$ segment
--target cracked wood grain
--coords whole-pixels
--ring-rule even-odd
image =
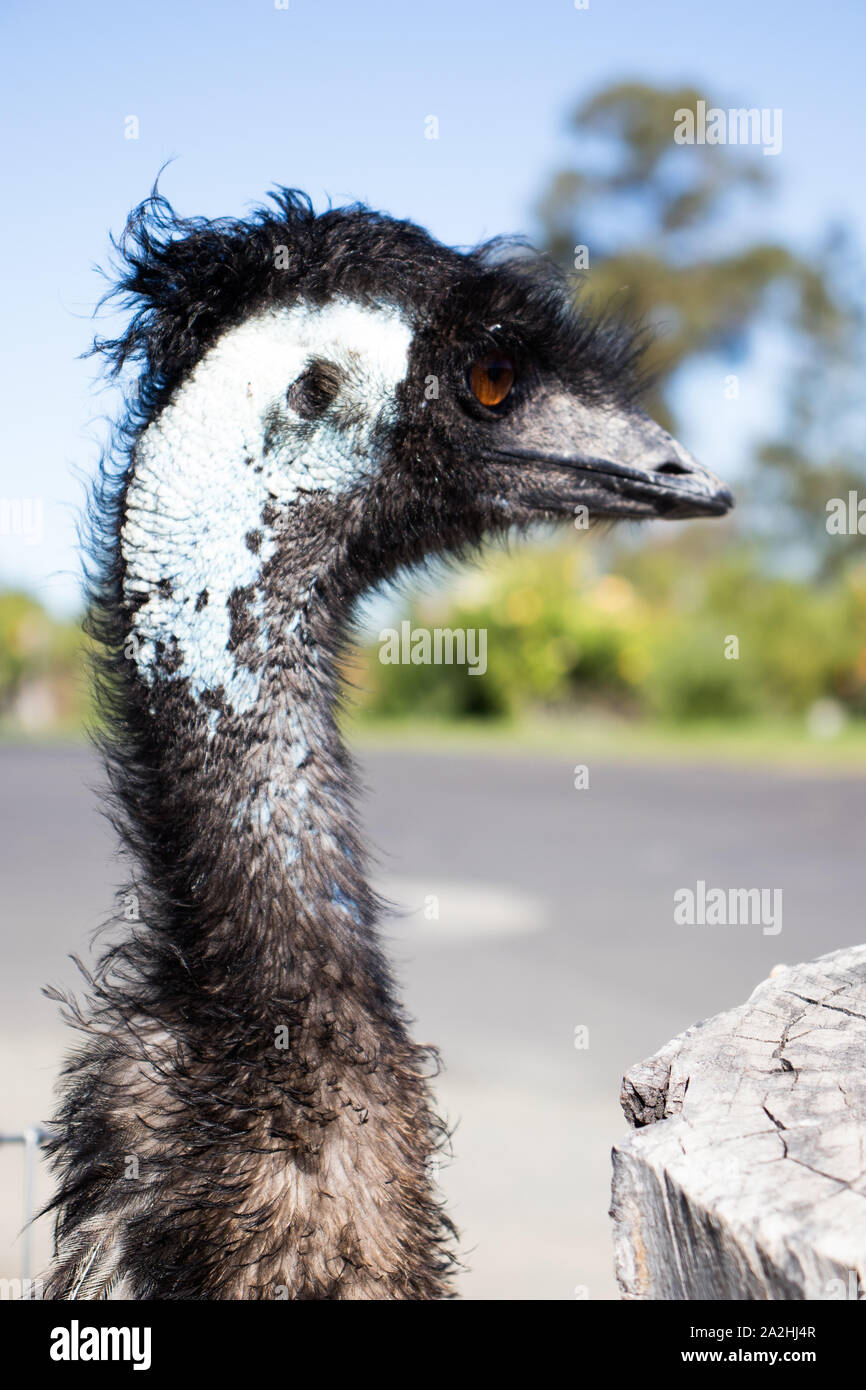
[[[784,969],[758,986],[747,1003],[687,1030],[625,1076],[620,1102],[635,1132],[613,1149],[613,1210],[616,1275],[625,1299],[824,1299],[841,1296],[840,1287],[866,1289],[866,945]]]

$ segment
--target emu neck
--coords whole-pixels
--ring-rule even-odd
[[[429,1050],[411,1043],[377,940],[375,898],[366,884],[364,852],[353,827],[353,773],[335,723],[336,661],[346,617],[360,587],[340,546],[341,506],[366,468],[406,361],[406,327],[392,313],[339,306],[319,316],[282,313],[229,333],[138,441],[124,500],[119,565],[128,638],[121,670],[126,706],[114,771],[131,844],[141,865],[141,931],[115,953],[119,982],[100,986],[114,1013],[120,1042],[105,1056],[90,1106],[129,1151],[147,1153],[152,1189],[140,1189],[135,1248],[125,1247],[121,1263],[134,1297],[430,1298],[447,1294],[451,1230],[432,1189],[428,1164],[443,1135],[427,1089]],[[310,423],[285,404],[285,382],[325,348],[346,382],[342,414]],[[127,1218],[130,1186],[121,1183],[115,1205]]]
[[[239,989],[286,988],[310,951],[327,958],[329,974],[349,955],[362,962],[373,910],[352,825],[350,766],[336,730],[334,657],[351,598],[347,577],[335,562],[332,534],[343,491],[365,465],[373,434],[350,411],[346,428],[316,428],[274,405],[274,390],[336,335],[372,335],[383,381],[399,373],[403,326],[387,315],[370,316],[339,303],[318,317],[295,311],[267,316],[226,336],[144,434],[135,449],[120,540],[123,592],[131,623],[132,700],[146,729],[147,763],[154,773],[152,805],[145,808],[143,834],[156,893],[166,888],[179,947],[195,955],[213,978],[246,951]]]
[[[160,844],[169,857],[158,865],[159,880],[169,882],[171,899],[183,909],[174,915],[178,945],[197,960],[204,989],[224,991],[226,971],[232,971],[233,1004],[257,1010],[267,998],[303,989],[311,1005],[323,994],[328,1009],[333,986],[351,995],[353,982],[379,975],[382,968],[373,934],[375,905],[366,882],[364,853],[353,826],[353,776],[335,719],[335,679],[328,651],[338,624],[312,583],[294,587],[290,608],[272,602],[268,575],[256,591],[238,599],[233,620],[236,639],[226,653],[225,677],[195,700],[189,680],[160,682],[148,693],[159,761]],[[224,694],[242,671],[257,695],[239,712]],[[194,670],[198,657],[190,641],[185,655]]]
[[[124,996],[120,1006],[136,1015],[134,1050],[141,1048],[139,1065],[101,1086],[123,1111],[123,1144],[156,1150],[161,1196],[136,1219],[138,1249],[126,1257],[134,1297],[160,1296],[151,1270],[170,1269],[170,1297],[435,1298],[448,1295],[451,1229],[433,1190],[428,1164],[443,1136],[428,1090],[429,1050],[411,1042],[377,941],[376,903],[366,883],[364,854],[352,824],[352,772],[335,724],[333,653],[350,594],[327,577],[327,567],[299,558],[316,533],[316,509],[307,506],[303,544],[283,533],[273,561],[264,561],[255,581],[235,597],[223,680],[197,680],[208,652],[206,628],[198,646],[191,626],[181,652],[174,631],[152,632],[153,666],[142,659],[131,681],[149,770],[134,801],[128,797],[147,876],[143,914],[159,926],[146,943],[144,1015]],[[273,527],[291,526],[293,516],[277,516]],[[166,1235],[176,1210],[179,1229]]]

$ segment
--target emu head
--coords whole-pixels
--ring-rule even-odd
[[[487,533],[573,516],[579,506],[593,519],[720,516],[733,504],[728,491],[639,409],[633,338],[620,329],[586,316],[546,261],[498,243],[465,255],[441,246],[416,226],[356,208],[316,215],[299,195],[282,192],[275,207],[238,222],[178,221],[162,198],[154,197],[132,216],[120,248],[127,265],[119,287],[137,309],[126,336],[105,345],[117,366],[136,361],[142,371],[133,408],[132,464],[121,509],[124,600],[143,644],[142,673],[190,680],[194,692],[225,685],[226,651],[248,672],[261,668],[276,627],[315,589],[346,600],[410,562],[475,543]],[[233,702],[245,699],[236,663]]]

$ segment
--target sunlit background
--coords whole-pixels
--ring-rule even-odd
[[[555,535],[485,555],[480,566],[414,577],[368,604],[362,645],[347,672],[357,690],[349,730],[371,792],[365,814],[391,897],[411,909],[438,895],[438,921],[417,912],[389,926],[419,1036],[439,1042],[445,1067],[438,1094],[456,1128],[453,1163],[439,1175],[464,1234],[466,1297],[615,1297],[606,1214],[609,1146],[622,1130],[616,1096],[623,1069],[699,1018],[740,1002],[777,961],[807,958],[859,939],[863,878],[856,840],[866,756],[866,563],[857,507],[866,485],[863,59],[866,9],[841,0],[820,21],[806,0],[732,0],[724,6],[618,0],[406,4],[255,0],[153,4],[5,5],[2,23],[5,168],[2,466],[0,481],[0,806],[5,965],[0,993],[0,1132],[17,1133],[45,1120],[65,1036],[40,984],[74,978],[65,955],[85,950],[122,875],[90,787],[99,777],[83,733],[92,713],[84,674],[76,522],[119,396],[81,353],[121,321],[94,308],[105,286],[93,266],[110,266],[109,238],[156,179],[181,214],[241,215],[278,183],[304,188],[319,207],[356,200],[422,224],[443,241],[464,246],[502,232],[524,233],[572,275],[576,294],[653,327],[651,411],[736,491],[739,507],[727,521]],[[726,885],[785,887],[785,928],[775,939],[752,927],[700,935],[672,924],[672,891],[712,875]],[[378,632],[402,623],[486,630],[488,669],[382,664]],[[697,105],[771,112],[781,144],[675,144],[675,111]],[[0,1276],[19,1268],[21,1149],[0,1148]],[[34,1266],[47,1247],[44,1224],[35,1232]]]

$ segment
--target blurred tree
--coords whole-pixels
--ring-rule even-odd
[[[823,343],[839,337],[847,320],[847,307],[836,298],[823,270],[777,242],[767,241],[733,249],[726,245],[722,210],[769,187],[767,160],[741,146],[674,143],[676,111],[695,108],[702,94],[694,87],[661,88],[631,81],[603,89],[578,107],[569,123],[581,143],[581,166],[557,173],[539,208],[547,248],[565,268],[581,270],[584,260],[579,248],[587,247],[589,262],[583,290],[597,304],[622,310],[654,329],[646,364],[654,380],[647,406],[667,427],[675,429],[668,389],[673,374],[688,360],[713,352],[741,353],[752,325],[773,310],[805,337]]]
[[[762,466],[753,486],[754,501],[761,510],[764,531],[796,554],[805,555],[818,579],[827,579],[863,555],[866,532],[866,409],[863,398],[866,375],[866,290],[862,263],[843,229],[832,230],[821,252],[820,273],[839,303],[847,305],[846,313],[833,330],[813,334],[802,343],[787,385],[787,414],[778,436],[764,443],[757,453]],[[863,515],[858,507],[863,498]]]

